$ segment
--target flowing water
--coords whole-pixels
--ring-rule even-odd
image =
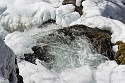
[[[73,40],[71,40],[69,36],[64,36],[64,33],[60,33],[60,34],[55,31],[52,33],[54,33],[53,35],[49,35],[39,36],[43,34],[44,33],[39,34],[37,41],[37,43],[40,47],[41,44],[41,47],[46,46],[47,48],[46,52],[48,53],[46,55],[49,59],[49,57],[54,58],[50,61],[47,62],[49,63],[46,63],[52,70],[59,71],[67,69],[72,69],[81,67],[85,65],[89,65],[90,67],[95,68],[100,64],[106,60],[107,60],[109,59],[103,56],[104,55],[98,54],[95,50],[95,49],[89,40],[86,36],[75,36],[75,39]],[[48,26],[51,28],[51,25]]]
[[[94,80],[95,80],[95,76],[93,76],[91,69],[96,70],[98,65],[99,65],[109,59],[107,59],[107,58],[102,55],[97,53],[87,37],[85,36],[75,36],[74,40],[71,40],[69,36],[64,36],[64,34],[62,33],[58,34],[56,30],[61,28],[60,26],[52,24],[49,25],[40,29],[28,29],[28,31],[22,32],[24,37],[22,37],[18,38],[22,41],[14,41],[14,43],[18,45],[19,44],[24,45],[23,47],[25,48],[32,47],[32,45],[40,46],[42,47],[46,47],[45,54],[49,61],[46,62],[42,61],[42,65],[35,65],[27,63],[20,62],[18,63],[20,71],[20,73],[23,77],[24,79],[24,83],[95,83]],[[20,37],[17,35],[21,33],[19,33],[16,34],[9,38]],[[21,42],[24,40],[30,43],[25,44],[25,42]],[[19,51],[21,51],[20,48],[15,47],[17,48],[15,49],[19,49]],[[54,33],[54,35],[50,35],[48,34]],[[23,52],[26,50],[24,49],[22,52]],[[54,78],[53,76],[50,76],[54,74]],[[33,39],[33,43],[32,41],[31,39]]]

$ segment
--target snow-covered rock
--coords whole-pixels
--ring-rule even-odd
[[[36,64],[38,65],[35,65],[25,61],[23,61],[18,64],[19,66],[20,72],[21,70],[20,74],[24,77],[24,83],[95,83],[92,76],[92,71],[89,66],[86,66],[75,69],[71,69],[65,70],[59,73],[56,73],[49,70],[44,66],[39,63]]]
[[[8,1],[4,0],[6,1],[1,1],[0,6],[0,21],[1,19],[0,23],[1,27],[2,27],[6,30],[10,32],[17,30],[23,31],[23,30],[28,28],[37,27],[43,23],[44,22],[48,21],[49,19],[54,20],[55,20],[55,8],[50,4],[44,1],[38,0],[37,1],[31,0],[26,1],[24,0],[14,0]]]
[[[95,16],[91,17],[87,17],[89,18],[85,17],[82,17],[76,21],[71,24],[72,25],[79,24],[83,24],[87,26],[93,27],[94,28],[98,27],[99,29],[106,30],[110,31],[112,33],[111,37],[113,37],[111,39],[112,43],[116,43],[115,42],[120,40],[124,42],[125,42],[125,32],[124,34],[125,30],[125,24],[124,24],[121,22],[117,20],[115,20],[101,16]],[[114,51],[116,51],[116,47],[114,45]]]
[[[16,71],[17,65],[15,63],[15,56],[12,50],[6,45],[2,39],[1,37],[0,39],[0,83],[12,83],[10,82],[15,83],[17,83]]]
[[[56,9],[56,23],[63,26],[64,27],[68,26],[70,24],[74,21],[78,19],[79,17],[80,19],[80,14],[78,12],[74,12],[75,8],[76,7],[71,4],[67,4],[69,5],[63,5]]]
[[[122,21],[124,23],[125,23],[125,19],[123,18],[125,18],[124,14],[125,10],[125,6],[122,4],[120,0],[85,0],[85,2],[84,0],[82,4],[83,6],[83,10],[85,18],[86,17],[90,17],[100,15],[100,16],[109,17],[113,19],[116,19]]]

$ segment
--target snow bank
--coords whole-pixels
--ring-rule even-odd
[[[125,65],[121,65],[117,66],[119,65],[114,61],[107,61],[104,63],[103,63],[97,67],[97,69],[90,68],[90,67],[86,65],[82,67],[71,69],[67,69],[60,72],[56,72],[48,70],[45,66],[41,64],[41,61],[40,63],[38,59],[37,65],[35,65],[31,63],[24,61],[18,63],[20,71],[20,76],[21,74],[24,78],[24,83],[42,83],[40,82],[47,83],[124,83],[125,81],[125,76],[124,78],[125,70]]]
[[[0,83],[10,83],[8,79],[9,79],[13,80],[10,82],[15,83],[17,83],[16,72],[16,67],[17,67],[15,63],[15,56],[13,52],[9,47],[5,45],[4,41],[0,38]]]
[[[79,24],[83,24],[87,26],[95,28],[96,27],[103,30],[107,30],[111,32],[112,33],[111,37],[112,37],[111,41],[114,43],[119,40],[123,40],[121,41],[125,42],[125,32],[124,34],[125,30],[125,25],[119,21],[117,20],[115,20],[101,16],[94,16],[92,17],[88,17],[90,18],[85,17],[87,18],[83,17],[82,17],[76,21],[71,24],[72,25]]]
[[[87,66],[82,67],[75,69],[71,69],[65,70],[59,73],[56,73],[49,70],[44,66],[38,63],[36,64],[38,65],[35,65],[25,61],[23,61],[18,64],[19,65],[20,73],[24,78],[24,83],[94,83],[93,79],[92,78],[92,73],[91,69]]]
[[[104,63],[99,66],[96,72],[96,80],[97,82],[95,83],[124,83],[125,81],[125,76],[124,78],[125,72],[125,65],[119,65],[119,67],[115,61],[108,61]]]
[[[124,14],[125,10],[125,6],[122,4],[120,0],[85,0],[87,1],[83,1],[82,6],[83,4],[83,8],[84,16],[87,17],[98,15],[106,17],[108,17],[118,20],[123,21],[121,22],[125,23],[125,19],[123,18],[125,18]]]

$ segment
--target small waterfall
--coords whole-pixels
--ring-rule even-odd
[[[59,71],[67,69],[71,69],[81,67],[85,65],[89,65],[91,67],[95,68],[100,64],[106,60],[107,60],[109,59],[96,52],[95,48],[93,46],[89,40],[86,36],[74,36],[74,40],[72,40],[70,36],[65,36],[64,33],[57,34],[59,33],[55,32],[53,33],[55,34],[51,34],[44,36],[43,36],[36,42],[40,45],[37,46],[40,46],[41,44],[41,48],[45,48],[41,50],[45,52],[45,54],[44,52],[41,56],[47,57],[43,59],[49,61],[45,61],[47,66],[51,69],[57,71]]]
[[[96,67],[102,62],[103,62],[108,58],[106,58],[103,56],[94,51],[94,49],[91,44],[86,38],[87,37],[83,37],[83,39],[77,38],[79,39],[77,39],[69,45],[61,44],[57,44],[56,46],[52,46],[51,51],[50,49],[50,54],[54,55],[55,56],[55,60],[53,65],[53,69],[56,70],[63,70],[69,68],[76,68],[81,67],[85,65],[88,65],[95,68]]]

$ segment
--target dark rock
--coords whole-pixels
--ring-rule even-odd
[[[16,75],[18,80],[17,83],[25,83],[23,81],[23,77],[19,75],[19,68],[17,66],[16,70]],[[17,65],[17,59],[15,57],[15,64]]]
[[[66,49],[75,51],[77,46],[77,45],[75,46],[75,43],[72,43],[80,37],[82,39],[83,36],[87,37],[87,38],[93,46],[92,50],[94,47],[94,50],[103,55],[107,57],[111,60],[113,59],[114,51],[113,53],[112,46],[113,44],[111,42],[111,34],[110,32],[105,30],[101,30],[97,28],[91,28],[84,25],[73,25],[75,26],[66,27],[62,29],[60,29],[48,35],[44,36],[43,36],[39,39],[37,43],[42,44],[44,45],[42,46],[35,46],[31,49],[35,52],[32,54],[25,54],[24,57],[25,55],[25,60],[35,64],[35,62],[36,58],[41,60],[49,64],[49,65],[54,63],[52,62],[55,60],[55,56],[53,55],[54,53],[51,53],[53,49],[54,51],[56,56],[57,54],[58,56],[57,52],[59,53],[61,53],[56,50],[61,49],[63,49],[61,50],[66,51]],[[74,46],[72,46],[73,44]]]
[[[64,36],[69,35],[72,41],[73,40],[76,38],[73,36],[80,36],[84,35],[89,38],[89,39],[94,47],[96,48],[97,52],[107,57],[112,60],[113,58],[114,53],[112,49],[112,45],[113,45],[111,42],[111,33],[105,30],[101,30],[97,28],[92,28],[82,25],[76,25],[66,28],[62,29],[58,31],[59,33],[62,32],[66,35]]]
[[[38,27],[40,28],[45,27],[50,24],[55,24],[57,22],[55,20],[51,20],[51,19],[43,23]]]
[[[63,0],[62,5],[71,4],[75,5],[76,4],[76,0]]]
[[[42,47],[38,46],[35,46],[31,49],[35,52],[33,54],[29,53],[31,54],[24,54],[25,58],[24,57],[25,60],[34,64],[35,64],[35,60],[38,59],[44,61],[49,64],[49,62],[54,60],[54,56],[48,53],[49,51],[49,47],[50,46],[46,45]],[[46,65],[47,65],[47,64],[46,63]]]

